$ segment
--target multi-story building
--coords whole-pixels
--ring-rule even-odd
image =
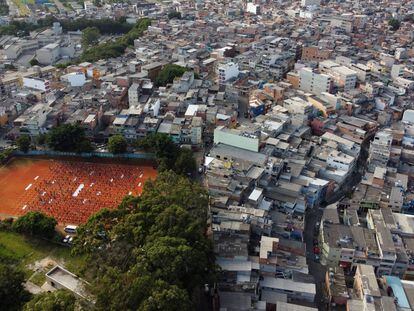
[[[393,139],[391,131],[384,130],[384,131],[377,132],[370,146],[368,161],[368,171],[373,172],[377,166],[378,167],[386,168],[388,164],[390,158],[391,152],[392,139]]]
[[[303,47],[302,51],[302,55],[301,59],[304,61],[314,61],[318,62],[323,61],[329,59],[332,53],[332,51],[331,50],[323,49],[319,47],[315,46],[311,46],[307,47]],[[304,0],[305,2],[309,0],[307,0]],[[310,1],[314,1],[312,0],[310,0]]]
[[[328,75],[320,73],[314,71],[310,68],[303,68],[299,70],[299,88],[306,92],[311,92],[312,94],[319,95],[324,92],[330,92],[332,84],[332,78]]]
[[[223,64],[222,64],[218,66],[218,79],[219,83],[224,83],[230,80],[238,77],[239,73],[239,68],[238,64],[231,62]]]
[[[140,85],[137,83],[133,83],[128,90],[128,95],[129,107],[133,106],[137,106],[139,103],[140,89]]]

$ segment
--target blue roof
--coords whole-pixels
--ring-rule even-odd
[[[400,279],[398,277],[390,276],[385,276],[386,280],[388,286],[392,288],[394,296],[397,298],[397,305],[401,308],[405,308],[410,309],[410,305],[407,298]]]

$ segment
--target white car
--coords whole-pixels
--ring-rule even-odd
[[[66,235],[64,239],[63,238],[63,243],[69,243],[69,240],[72,238],[73,239],[70,235]]]

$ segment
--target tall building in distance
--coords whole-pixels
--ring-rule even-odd
[[[376,167],[386,168],[391,154],[392,136],[391,131],[384,130],[377,133],[376,134],[370,146],[369,152],[368,163],[368,171],[373,172]]]

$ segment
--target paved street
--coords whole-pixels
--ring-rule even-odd
[[[326,268],[314,260],[313,249],[313,239],[317,237],[314,235],[318,232],[315,229],[316,223],[320,221],[322,215],[322,211],[316,207],[308,211],[306,215],[305,234],[305,240],[307,253],[306,255],[310,273],[312,274],[315,279],[316,285],[317,294],[315,298],[319,310],[326,310],[326,306],[324,303],[323,287],[325,279]]]
[[[355,172],[352,174],[347,182],[323,204],[307,211],[306,215],[305,232],[305,240],[307,252],[307,262],[309,266],[309,271],[315,278],[317,294],[316,293],[315,301],[319,310],[328,310],[328,305],[324,295],[324,291],[326,267],[315,261],[313,251],[313,240],[317,237],[318,231],[316,228],[316,223],[320,222],[323,213],[323,209],[326,205],[334,203],[353,190],[354,186],[359,183],[365,171],[370,141],[369,139],[363,143]]]

